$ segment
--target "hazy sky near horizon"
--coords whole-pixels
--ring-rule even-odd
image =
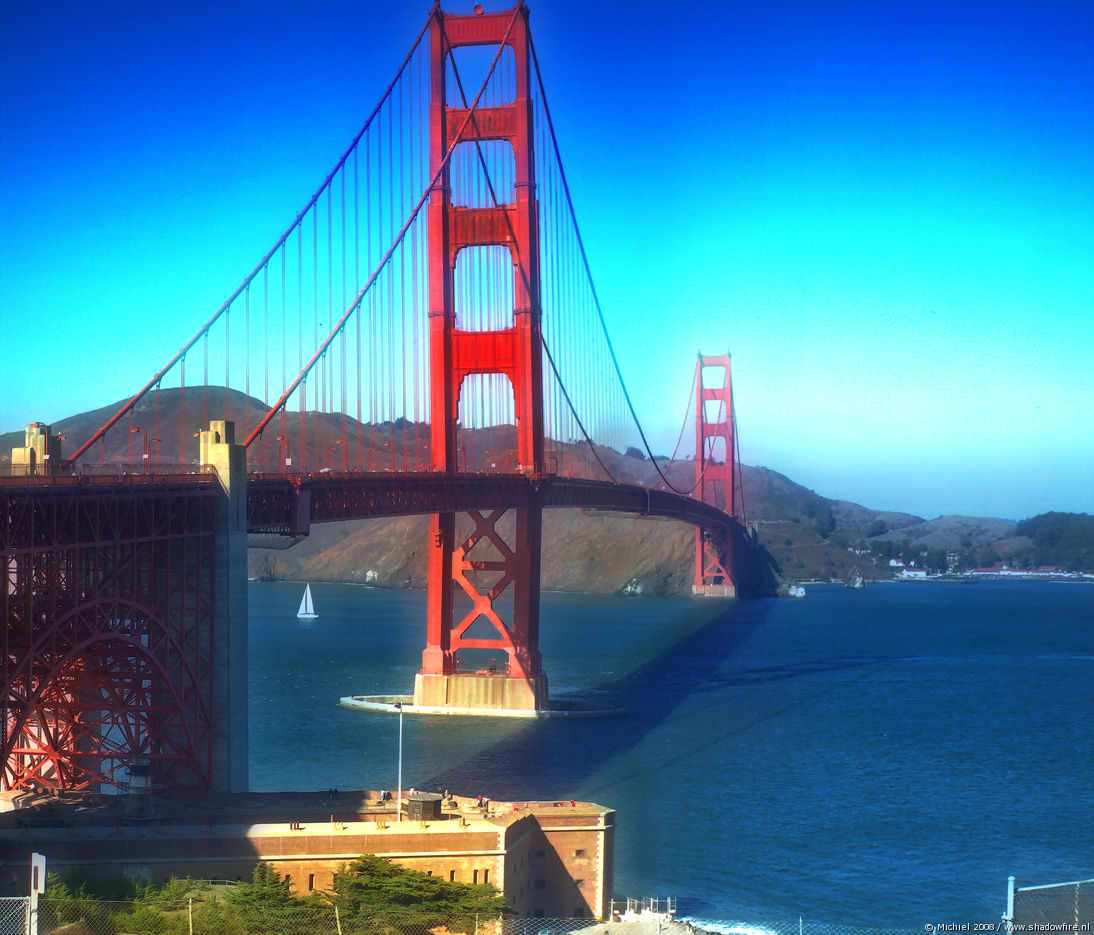
[[[1020,518],[1051,510],[1094,511],[1094,2],[614,2],[543,0],[530,3],[534,40],[596,285],[627,383],[656,450],[672,450],[698,351],[732,354],[742,460],[780,471],[825,496],[932,517],[952,513]],[[430,3],[378,2],[21,2],[2,0],[0,21],[0,432],[113,403],[134,393],[230,294],[312,194],[377,102],[429,12]]]

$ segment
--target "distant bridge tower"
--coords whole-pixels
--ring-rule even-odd
[[[477,374],[504,375],[513,391],[519,469],[529,474],[544,471],[544,437],[538,225],[533,156],[530,43],[527,8],[522,3],[511,12],[455,16],[435,9],[431,30],[430,148],[432,172],[436,176],[451,145],[474,148],[484,141],[508,141],[514,157],[514,201],[482,207],[455,204],[448,165],[443,168],[428,200],[430,336],[431,454],[434,469],[452,473],[459,469],[457,442],[460,399],[467,377]],[[456,513],[433,515],[430,522],[427,640],[415,686],[415,705],[537,710],[547,707],[547,685],[539,650],[541,510],[517,509],[511,526],[500,522],[506,510],[467,513],[473,528],[457,539]],[[457,321],[455,274],[460,251],[495,246],[509,249],[514,277],[512,325],[494,330],[463,330]],[[511,100],[470,110],[449,104],[446,60],[454,48],[501,44],[512,53],[516,89]],[[475,649],[483,659],[469,671],[458,670],[457,653]],[[495,603],[511,594],[512,619],[504,622]]]
[[[732,404],[731,355],[707,356],[700,354],[697,361],[696,388],[696,489],[694,494],[698,499],[719,507],[731,517],[737,515],[736,435]],[[733,539],[730,529],[718,532],[696,527],[694,593],[712,596],[736,596],[736,583],[733,576]]]

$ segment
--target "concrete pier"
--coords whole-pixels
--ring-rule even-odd
[[[476,672],[444,675],[418,673],[415,678],[414,704],[419,706],[512,711],[536,711],[548,708],[547,677],[542,675],[528,679],[513,678],[503,673]]]
[[[248,626],[247,571],[247,481],[245,448],[235,443],[233,422],[220,420],[210,422],[209,428],[199,434],[199,457],[201,464],[215,467],[223,494],[217,517],[217,563],[215,579],[216,621],[214,659],[214,704],[218,713],[214,723],[212,781],[215,792],[246,792],[248,788],[247,640]]]
[[[56,473],[60,470],[62,463],[61,441],[64,436],[53,436],[49,426],[39,421],[25,426],[25,445],[11,449],[11,466],[13,475],[42,475]]]
[[[526,708],[458,707],[447,705],[428,705],[416,703],[414,695],[351,695],[340,698],[340,706],[350,709],[374,713],[391,714],[401,712],[407,715],[432,715],[536,719],[557,718],[590,718],[623,716],[625,712],[623,708],[595,706],[572,700],[557,700],[550,702],[549,706],[537,709]]]

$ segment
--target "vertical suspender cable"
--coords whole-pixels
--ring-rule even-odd
[[[363,379],[361,346],[363,309],[359,308],[356,317],[355,327],[356,347],[355,361],[356,381],[356,399],[357,467],[363,470],[363,433],[362,383]],[[354,155],[354,292],[359,291],[360,281],[360,240],[361,234],[360,213],[359,153],[355,148]]]
[[[204,331],[202,343],[203,347],[203,375],[202,398],[202,429],[208,428],[209,419],[208,412],[209,359],[208,346],[208,331]]]
[[[250,284],[244,292],[244,357],[245,361],[244,386],[245,394],[243,427],[245,432],[249,430],[250,414],[250,324]],[[227,361],[230,356],[230,346],[226,355],[226,389],[228,385],[227,378]],[[226,391],[226,410],[227,406],[227,389]]]
[[[232,308],[229,308],[224,317],[224,408],[224,419],[227,420],[230,418],[228,407],[228,388],[230,381],[229,367],[230,365],[230,356],[229,352],[230,342],[230,324]]]
[[[297,281],[298,303],[297,313],[298,357],[298,367],[302,367],[305,358],[303,348],[305,326],[306,322],[303,295],[304,282],[303,241],[304,233],[302,224],[298,231],[297,249],[298,270]],[[306,380],[302,386],[299,401],[299,430],[298,434],[299,450],[297,455],[301,469],[306,469],[310,463],[308,456],[307,409]]]
[[[402,427],[402,459],[405,467],[407,444],[407,379],[406,290],[406,251],[405,242],[400,248],[400,295],[401,361],[403,422]],[[405,217],[405,185],[404,138],[405,132],[403,106],[404,100],[404,83],[400,81],[398,99],[399,131],[397,135],[399,151],[399,160],[398,197],[399,203],[398,214],[400,218]]]
[[[331,417],[334,404],[333,393],[333,373],[335,369],[333,356],[325,355],[325,359],[321,364],[320,377],[324,403],[323,434],[322,443],[324,456],[329,459],[332,441],[331,434]],[[334,285],[333,278],[333,182],[327,191],[327,305],[328,318],[332,323],[334,319],[333,294]]]
[[[181,385],[180,400],[180,411],[178,431],[178,453],[179,459],[184,465],[188,464],[187,451],[189,444],[188,439],[190,435],[186,422],[187,400],[187,392],[185,368],[186,362],[184,354],[180,362],[180,381]]]

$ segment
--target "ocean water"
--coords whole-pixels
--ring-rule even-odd
[[[793,921],[874,927],[999,921],[1009,874],[1026,886],[1094,876],[1094,584],[983,582],[969,585],[926,583],[872,585],[863,591],[813,586],[804,601],[760,600],[725,604],[682,599],[645,600],[546,595],[543,602],[541,647],[553,697],[570,696],[626,709],[614,719],[522,721],[429,717],[404,719],[404,785],[507,799],[586,799],[617,809],[615,893],[627,896],[675,896],[680,914],[698,920],[756,926]],[[301,584],[255,583],[250,586],[251,787],[260,790],[395,787],[398,718],[341,709],[341,695],[410,692],[424,641],[425,594],[313,583],[319,620],[296,620]]]

